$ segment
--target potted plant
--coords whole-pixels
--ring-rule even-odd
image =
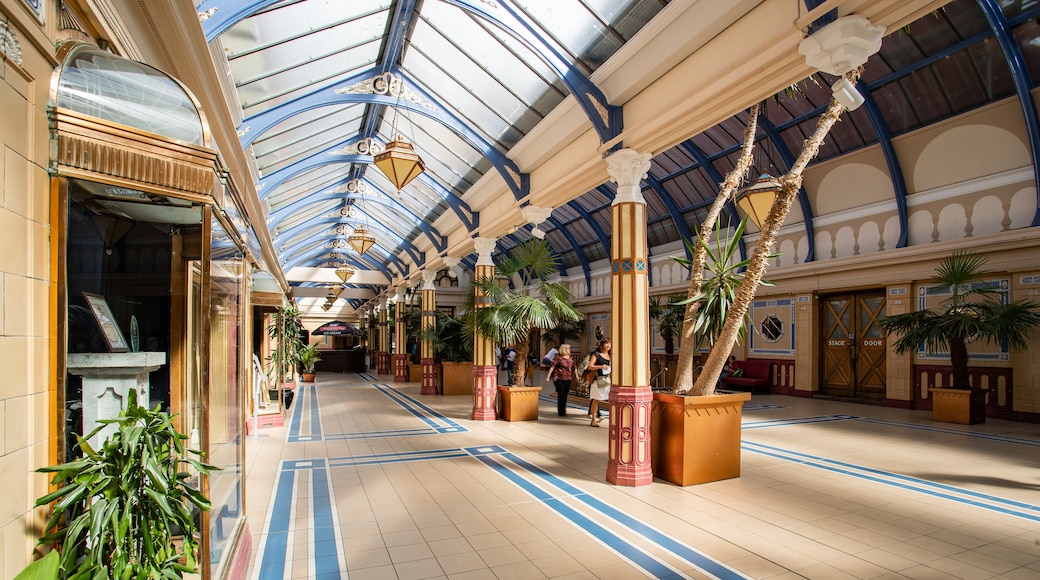
[[[938,421],[966,424],[985,422],[986,392],[978,385],[972,385],[969,376],[967,342],[977,340],[1008,345],[1012,348],[1026,349],[1029,331],[1040,324],[1040,305],[1025,301],[1002,303],[998,291],[985,283],[983,279],[989,273],[983,270],[986,259],[970,251],[958,251],[941,259],[931,280],[935,289],[950,293],[939,307],[909,312],[883,318],[879,323],[884,332],[900,336],[893,345],[897,353],[903,354],[915,351],[923,346],[930,353],[948,352],[952,369],[950,386],[929,389],[933,400],[933,418]]]
[[[297,356],[299,363],[303,367],[302,380],[305,382],[314,382],[316,374],[315,371],[315,366],[322,358],[318,350],[317,344],[311,344],[307,345],[300,349]]]
[[[426,330],[421,335],[422,339],[429,341],[433,344],[434,355],[441,365],[441,395],[473,395],[473,333],[465,315],[462,320],[438,311],[434,327]]]
[[[60,553],[60,578],[176,578],[187,572],[196,572],[198,553],[197,511],[207,511],[211,504],[192,481],[217,469],[200,461],[200,452],[185,449],[184,442],[188,437],[177,432],[167,414],[138,406],[135,391],[131,390],[126,408],[114,419],[101,420],[102,425],[87,435],[77,437],[84,457],[64,464],[43,468],[37,471],[53,474],[52,483],[59,489],[38,499],[35,506],[54,504],[46,529],[50,530],[38,544],[53,544]],[[95,451],[87,441],[109,423],[118,427]]]
[[[537,404],[540,387],[524,387],[524,378],[527,374],[527,363],[530,346],[529,339],[531,331],[536,328],[544,330],[554,328],[564,321],[576,322],[584,317],[570,302],[572,296],[563,284],[548,279],[558,271],[558,259],[544,240],[532,239],[515,247],[497,266],[498,279],[478,279],[473,282],[474,288],[491,302],[489,306],[472,310],[475,332],[491,340],[494,344],[515,345],[516,352],[513,385],[498,388],[499,397],[503,399],[503,415],[508,420],[537,419]],[[507,283],[515,278],[520,283],[513,289]]]
[[[720,190],[700,226],[699,241],[692,247],[691,274],[687,294],[689,298],[680,335],[680,349],[673,394],[654,393],[651,423],[651,451],[655,475],[683,485],[740,476],[740,420],[742,403],[750,397],[749,393],[715,394],[718,380],[732,350],[746,326],[746,317],[769,262],[780,229],[801,188],[804,169],[817,154],[826,136],[845,110],[846,106],[833,97],[787,173],[777,180],[773,195],[767,215],[757,224],[760,232],[743,278],[728,297],[730,307],[724,319],[709,310],[702,318],[702,327],[721,323],[708,356],[697,375],[694,367],[698,313],[704,305],[697,297],[702,294],[709,247],[706,243],[720,215],[751,168],[758,118],[763,105],[757,103],[750,110],[738,159],[720,186]],[[861,70],[855,69],[842,75],[846,82],[857,83]],[[690,424],[698,416],[718,424],[705,426]],[[707,440],[706,435],[723,433],[727,436],[715,444]],[[718,408],[706,409],[713,401],[717,402]],[[674,429],[681,429],[681,433],[670,433]]]

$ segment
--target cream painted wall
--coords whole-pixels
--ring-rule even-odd
[[[47,492],[47,478],[33,470],[51,463],[50,402],[49,334],[50,314],[49,291],[49,185],[46,171],[48,136],[46,108],[52,57],[39,52],[31,39],[43,34],[39,27],[28,33],[22,24],[36,25],[6,3],[1,7],[19,46],[22,59],[21,65],[7,58],[0,67],[0,165],[0,283],[0,364],[5,373],[0,385],[0,487],[5,490],[0,496],[0,578],[13,578],[30,560],[41,520],[33,515],[32,508],[35,498]]]

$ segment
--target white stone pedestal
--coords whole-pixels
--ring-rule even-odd
[[[83,435],[87,434],[99,425],[98,420],[115,418],[125,406],[130,390],[136,390],[138,405],[149,407],[149,373],[161,367],[166,361],[166,352],[128,352],[124,353],[68,353],[67,358],[67,368],[69,373],[83,377],[82,398]],[[110,424],[88,441],[95,448],[117,429]]]

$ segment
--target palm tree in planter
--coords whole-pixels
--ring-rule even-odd
[[[473,282],[474,288],[491,301],[490,307],[471,309],[475,331],[496,344],[515,345],[516,353],[513,389],[523,389],[526,375],[530,333],[535,328],[546,330],[554,328],[565,321],[576,322],[584,317],[571,303],[572,295],[563,284],[548,279],[558,271],[558,259],[544,240],[532,239],[515,247],[497,266],[498,279],[478,279]],[[520,284],[515,288],[510,288],[500,282],[512,280],[515,276]],[[533,418],[537,418],[537,409],[535,405]],[[508,409],[505,416],[510,416]]]
[[[932,280],[932,291],[949,292],[949,296],[936,308],[919,310],[882,318],[879,323],[884,332],[900,336],[893,345],[897,353],[904,354],[915,351],[922,346],[930,353],[948,352],[952,369],[952,384],[947,388],[932,389],[935,420],[969,424],[985,422],[985,392],[977,385],[972,385],[969,377],[967,342],[978,340],[1005,345],[1012,348],[1026,349],[1030,331],[1040,324],[1040,306],[1026,300],[1003,304],[999,291],[983,281],[988,273],[982,269],[987,259],[969,251],[958,251],[940,260]],[[951,407],[961,402],[964,413],[956,413]]]
[[[684,313],[685,295],[677,292],[666,297],[654,296],[649,299],[649,317],[652,322],[656,322],[658,333],[664,341],[665,354],[670,355],[674,353],[674,340],[682,325]]]
[[[474,341],[470,317],[464,313],[462,320],[441,312],[437,313],[434,327],[421,331],[420,340],[432,342],[435,359],[441,362],[442,380],[441,389],[442,395],[473,395],[473,353]]]
[[[715,395],[718,379],[732,349],[746,325],[746,317],[770,260],[781,227],[801,187],[804,169],[819,151],[824,139],[847,107],[833,97],[787,173],[779,178],[779,189],[760,228],[760,233],[743,278],[733,296],[730,310],[706,359],[699,375],[694,375],[698,311],[704,305],[696,298],[701,294],[708,254],[708,240],[722,211],[750,170],[761,104],[757,104],[750,109],[740,153],[734,167],[726,176],[714,201],[701,224],[691,263],[691,274],[687,292],[688,300],[680,337],[680,349],[673,394],[655,393],[651,421],[651,441],[652,463],[655,476],[682,485],[712,481],[740,476],[740,420],[743,401],[751,397],[749,393]],[[858,68],[842,75],[845,82],[855,85],[861,72]],[[714,417],[716,422],[708,424],[691,424],[692,417]],[[686,438],[697,441],[697,445],[685,445]],[[665,457],[678,459],[671,462],[661,461]]]
[[[51,531],[39,540],[39,544],[53,544],[59,549],[61,569],[58,578],[180,578],[184,572],[197,572],[198,546],[196,512],[210,510],[210,502],[193,483],[194,478],[204,477],[217,468],[199,461],[200,452],[185,449],[184,442],[188,437],[176,431],[168,414],[138,406],[135,390],[130,389],[127,406],[117,418],[101,420],[101,425],[85,436],[77,436],[84,457],[65,464],[43,468],[37,471],[53,474],[52,483],[59,489],[37,499],[36,506],[53,505],[47,529]],[[109,423],[118,428],[95,451],[87,441]]]

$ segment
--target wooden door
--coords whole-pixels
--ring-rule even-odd
[[[865,292],[824,297],[821,302],[823,310],[821,336],[821,374],[820,389],[822,395],[867,401],[880,401],[884,399],[886,386],[885,360],[886,356],[886,340],[878,325],[878,319],[885,315],[885,297],[883,292]]]

